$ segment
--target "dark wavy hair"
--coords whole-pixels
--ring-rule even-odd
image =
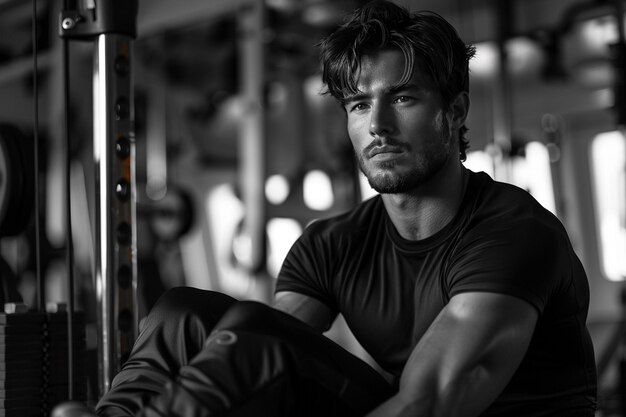
[[[358,93],[357,83],[362,56],[384,49],[398,49],[404,56],[405,66],[399,86],[408,83],[416,66],[424,73],[433,84],[433,90],[438,91],[441,97],[444,110],[448,110],[452,102],[460,92],[469,92],[469,60],[475,55],[475,47],[464,43],[452,25],[439,15],[433,12],[421,12],[411,13],[406,9],[389,1],[376,0],[369,3],[347,16],[345,23],[330,35],[319,43],[323,82],[326,86],[325,93],[331,95],[343,104],[347,98]],[[468,129],[464,124],[460,130],[459,146],[461,161],[465,160],[469,142],[465,136]]]

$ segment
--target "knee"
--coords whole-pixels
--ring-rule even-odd
[[[205,340],[228,307],[237,300],[224,294],[187,287],[176,287],[165,292],[142,322],[139,336],[135,343],[131,357],[135,363],[149,357],[150,364],[160,361],[163,368],[168,370],[177,369],[179,365],[185,363],[201,349]]]
[[[155,304],[150,313],[158,315],[173,315],[177,316],[188,313],[194,313],[200,315],[205,315],[207,314],[220,316],[237,300],[225,294],[213,291],[205,290],[189,287],[175,287],[166,291]]]
[[[166,291],[155,304],[143,322],[142,328],[158,326],[161,327],[170,327],[168,323],[175,327],[185,322],[190,318],[196,319],[210,327],[218,321],[224,313],[236,300],[228,295],[213,291],[203,290],[190,287],[176,287]]]

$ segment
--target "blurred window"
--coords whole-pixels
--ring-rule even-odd
[[[626,227],[625,223],[626,215],[626,185],[625,176],[626,154],[626,142],[623,134],[618,131],[600,133],[593,140],[591,144],[591,162],[593,197],[599,245],[601,268],[606,278],[612,281],[623,281],[626,276]]]

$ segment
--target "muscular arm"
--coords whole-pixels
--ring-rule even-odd
[[[284,291],[277,293],[274,300],[273,307],[277,309],[285,312],[297,318],[313,327],[321,333],[329,329],[335,317],[327,306],[314,298],[301,294],[293,292]]]
[[[488,293],[463,293],[453,297],[435,320],[414,349],[403,371],[399,392],[372,412],[366,417],[441,416],[457,416],[470,417],[478,415],[492,403],[508,382],[521,361],[528,347],[538,316],[536,309],[525,301],[507,295]]]

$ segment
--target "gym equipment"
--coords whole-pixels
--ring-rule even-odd
[[[135,142],[133,126],[134,120],[134,96],[132,86],[132,61],[131,40],[136,37],[137,0],[112,0],[94,2],[82,9],[65,9],[60,13],[59,35],[66,40],[94,40],[94,159],[96,174],[95,241],[95,278],[98,291],[98,322],[101,333],[98,342],[100,369],[100,395],[108,390],[112,379],[128,355],[137,335],[138,320],[136,270]]]
[[[55,312],[47,312],[29,311],[25,305],[17,303],[5,304],[5,312],[0,313],[0,415],[9,416],[47,416],[52,407],[63,402],[67,398],[68,384],[68,355],[67,312],[59,305],[54,305]],[[73,317],[75,328],[82,330],[73,333],[72,342],[75,346],[73,361],[80,366],[74,368],[73,385],[77,400],[85,401],[87,396],[87,388],[84,357],[85,336],[83,315],[77,314]]]

